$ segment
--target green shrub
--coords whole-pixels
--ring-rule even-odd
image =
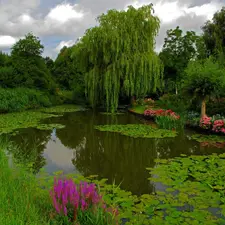
[[[24,88],[6,89],[0,88],[0,113],[23,111],[29,109],[33,109],[43,107],[48,107],[52,105],[52,104],[48,95],[44,92],[39,91],[31,89]]]
[[[180,95],[168,95],[170,94],[162,96],[157,102],[157,105],[161,108],[170,109],[177,113],[182,114],[187,111],[189,106],[190,106],[190,101],[183,96],[179,94]]]

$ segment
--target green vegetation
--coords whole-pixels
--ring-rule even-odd
[[[206,101],[207,97],[211,96],[215,96],[219,95],[221,90],[225,87],[225,71],[213,58],[209,58],[203,62],[201,61],[196,61],[190,62],[186,70],[186,78],[184,82],[184,88],[185,90],[190,96],[199,98],[201,101],[201,117],[205,116],[206,114]]]
[[[27,128],[31,127],[36,128],[40,127],[42,129],[43,129],[43,125],[41,126],[41,121],[48,118],[53,117],[57,117],[61,115],[56,115],[38,112],[37,110],[36,112],[30,111],[26,111],[28,112],[14,113],[4,114],[0,116],[0,134],[9,133],[10,133],[18,129]],[[45,125],[45,127],[49,126],[50,125]]]
[[[218,143],[225,143],[225,138],[223,136],[209,135],[196,134],[191,136],[192,139],[197,141],[200,142]]]
[[[0,223],[8,225],[13,224],[28,224],[37,225],[41,224],[50,225],[50,212],[51,206],[49,203],[49,198],[47,193],[45,193],[38,188],[38,183],[36,179],[33,175],[26,172],[23,168],[9,167],[7,159],[4,153],[5,150],[11,146],[1,143],[0,150],[0,168],[1,172],[0,181],[0,193],[1,197],[0,206],[1,209],[0,214]]]
[[[158,191],[152,194],[145,194],[140,196],[136,196],[117,187],[119,186],[107,184],[106,179],[101,180],[97,180],[95,175],[85,178],[79,175],[73,174],[66,175],[67,179],[72,178],[75,183],[79,183],[83,181],[95,183],[98,187],[99,192],[103,195],[103,199],[107,205],[119,209],[118,222],[122,219],[129,225],[158,224],[211,224],[224,224],[225,209],[224,206],[225,197],[224,192],[225,188],[224,183],[225,156],[223,155],[180,157],[168,160],[156,160],[158,166],[150,169],[150,182],[161,182],[165,187],[164,191]],[[6,157],[4,153],[8,148],[13,148],[13,146],[5,145],[1,144],[0,159],[0,168],[2,172],[0,179],[1,208],[0,217],[2,224],[52,224],[64,224],[56,214],[49,195],[49,190],[53,187],[54,177],[48,176],[43,172],[36,178],[22,167],[15,166],[9,167]],[[56,172],[55,177],[62,178],[62,172]],[[217,209],[218,213],[208,210],[211,208]],[[26,190],[22,195],[21,190]]]
[[[165,138],[174,137],[178,134],[175,132],[162,129],[158,129],[154,128],[149,125],[135,124],[128,124],[126,125],[109,125],[95,126],[96,129],[101,131],[112,132],[116,132],[121,134],[124,135],[136,138]]]
[[[0,88],[0,113],[12,112],[21,111],[43,107],[48,107],[52,105],[50,98],[46,93],[40,91],[24,88],[6,89]]]
[[[117,109],[119,98],[122,94],[128,97],[135,95],[139,96],[147,94],[147,92],[154,92],[162,87],[162,79],[163,67],[158,55],[154,52],[155,38],[158,32],[160,23],[159,19],[153,15],[153,9],[152,4],[136,9],[130,5],[126,11],[109,10],[106,15],[105,13],[98,17],[99,26],[89,29],[80,41],[74,47],[73,57],[81,59],[82,63],[80,63],[82,71],[86,74],[85,81],[86,92],[89,100],[92,106],[102,104],[106,107],[107,111],[115,112]]]
[[[60,105],[62,106],[57,106],[49,108],[43,108],[39,110],[40,112],[53,113],[59,113],[74,112],[83,110],[83,107],[74,105]]]
[[[155,121],[159,128],[161,129],[176,130],[178,131],[183,130],[185,123],[185,122],[184,118],[180,118],[177,120],[176,120],[173,118],[169,116],[157,116]]]

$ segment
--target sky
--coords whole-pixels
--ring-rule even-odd
[[[96,25],[96,19],[98,15],[105,13],[110,9],[125,10],[129,4],[137,8],[143,5],[153,3],[155,11],[155,15],[159,17],[161,22],[160,30],[156,40],[156,51],[158,52],[162,47],[167,30],[176,28],[178,25],[183,31],[192,30],[200,34],[201,28],[207,20],[211,20],[214,13],[222,8],[225,4],[225,0],[68,0],[64,1],[60,0],[0,0],[0,50],[8,52],[14,43],[25,36],[29,32],[33,32],[34,35],[38,36],[45,47],[43,55],[48,56],[54,59],[57,55],[63,46],[72,46],[78,38],[82,37],[86,29]]]

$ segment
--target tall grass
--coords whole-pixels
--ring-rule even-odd
[[[42,107],[48,107],[52,105],[52,104],[49,97],[46,93],[32,89],[22,88],[8,89],[0,88],[0,113],[13,112],[20,111]]]
[[[37,183],[33,175],[25,171],[25,169],[18,167],[9,166],[9,161],[5,154],[5,150],[9,147],[9,143],[0,143],[0,224],[5,225],[28,225],[30,224],[35,225],[46,224],[44,225],[51,224],[47,221],[49,220],[46,211],[48,211],[46,207],[50,206],[50,200],[48,195],[43,195],[42,192],[37,190]]]
[[[180,119],[177,120],[169,116],[157,116],[155,122],[157,123],[158,127],[162,129],[175,130],[182,130],[184,129],[185,121],[184,117],[181,116]]]

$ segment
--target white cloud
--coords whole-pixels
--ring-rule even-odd
[[[22,14],[19,18],[19,21],[21,21],[21,23],[26,24],[30,24],[28,23],[32,24],[34,21],[34,20],[30,15],[26,14]]]
[[[57,5],[55,8],[51,9],[49,13],[46,18],[49,19],[51,19],[61,23],[64,23],[70,20],[77,19],[81,19],[84,15],[81,11],[77,10],[77,4],[73,5],[72,5],[68,3],[62,3],[64,4]]]
[[[57,47],[55,49],[56,52],[60,52],[60,51],[64,46],[69,47],[70,47],[75,44],[75,41],[71,40],[67,41],[61,41]]]
[[[11,36],[1,35],[0,38],[0,48],[8,48],[15,44],[17,40],[17,39]]]

